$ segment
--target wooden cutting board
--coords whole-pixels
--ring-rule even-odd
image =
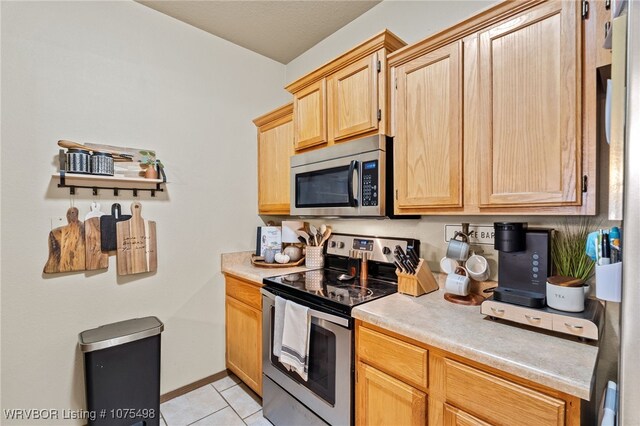
[[[106,252],[116,250],[117,246],[116,225],[119,222],[131,219],[131,215],[121,215],[121,207],[119,203],[114,203],[111,208],[112,215],[104,215],[100,217],[101,245],[101,250]]]
[[[118,275],[126,275],[156,271],[157,263],[156,223],[142,218],[141,213],[142,205],[138,202],[134,202],[131,206],[132,218],[129,220],[116,223],[117,245],[117,265]]]
[[[49,256],[43,271],[45,273],[53,273],[79,271],[85,270],[85,239],[84,226],[83,222],[78,220],[78,208],[72,207],[67,212],[67,218],[68,224],[54,229],[49,233]]]
[[[86,270],[91,270],[108,269],[109,258],[108,253],[101,250],[101,232],[100,217],[105,215],[100,209],[100,204],[93,202],[91,206],[91,210],[85,217],[84,225],[85,229],[85,262]]]

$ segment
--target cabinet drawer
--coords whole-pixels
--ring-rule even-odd
[[[252,284],[234,277],[226,275],[226,294],[246,304],[259,310],[262,310],[261,303],[260,284]]]
[[[565,402],[533,390],[511,382],[449,359],[445,359],[445,388],[447,402],[462,409],[467,412],[495,425],[522,426],[564,425],[565,415]]]
[[[422,348],[369,329],[363,327],[359,327],[357,350],[358,355],[361,360],[382,370],[400,379],[406,383],[412,384],[423,389],[427,389],[427,375],[428,351]]]

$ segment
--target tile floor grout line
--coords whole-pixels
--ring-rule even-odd
[[[193,424],[198,422],[201,420],[205,419],[205,418],[213,415],[223,410],[228,407],[232,408],[232,410],[234,409],[230,406],[231,405],[227,403],[227,405],[209,414],[205,415],[205,416],[190,423],[186,426],[194,425]],[[226,400],[225,398],[225,402],[227,402]],[[167,426],[171,426],[169,425],[167,424]]]
[[[206,415],[201,418],[195,420],[187,425],[188,426],[192,425],[197,422],[218,412],[228,407],[231,407],[233,411],[233,409],[227,400],[222,396],[220,392],[218,392],[215,388],[211,382],[207,385],[201,387],[210,386],[211,386],[216,393],[220,396],[227,405],[213,412]],[[171,426],[166,420],[165,418],[165,423],[167,426]],[[164,420],[164,416],[161,411],[161,415]],[[197,387],[194,391],[198,389],[201,389]],[[188,392],[187,394],[184,395],[188,395]],[[240,417],[239,414],[238,417]]]
[[[244,420],[242,417],[235,409],[227,399],[222,394],[222,392],[219,392],[220,395],[228,405],[241,420],[244,424]],[[231,389],[236,386],[239,386],[239,382],[234,385],[226,390]]]

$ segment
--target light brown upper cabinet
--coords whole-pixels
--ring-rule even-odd
[[[462,142],[462,42],[458,41],[418,57],[395,68],[395,75],[397,87],[395,96],[396,132],[394,142],[395,156],[395,186],[397,190],[397,207],[405,208],[462,207],[462,179],[463,175]]]
[[[391,129],[394,137],[395,214],[463,214],[592,215],[596,213],[596,157],[598,134],[596,111],[596,71],[597,35],[595,18],[582,19],[580,1],[532,1],[503,2],[410,46],[398,50],[388,56],[392,85]]]
[[[581,184],[581,117],[580,113],[581,91],[580,48],[580,2],[554,2],[543,4],[480,32],[479,77],[480,98],[478,107],[481,112],[479,126],[480,153],[483,163],[480,175],[480,206],[580,205]]]
[[[329,109],[332,113],[331,118],[332,137],[335,141],[374,130],[378,128],[378,80],[377,76],[378,54],[376,53],[360,60],[336,72],[328,80],[328,85],[330,98]]]
[[[389,52],[393,52],[406,44],[389,31],[385,30],[360,44],[332,61],[304,76],[285,87],[293,96],[294,135],[296,151],[315,149],[350,140],[354,138],[378,133],[387,135],[388,87],[386,57]]]
[[[258,214],[281,214],[288,215],[290,211],[290,157],[294,154],[293,137],[293,119],[292,112],[294,106],[290,103],[253,120],[258,129]]]
[[[326,80],[322,79],[302,89],[294,95],[294,101],[293,106],[294,114],[294,127],[295,149],[300,150],[319,145],[326,144],[327,140],[326,117]]]

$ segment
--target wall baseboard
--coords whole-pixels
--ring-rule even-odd
[[[214,374],[196,381],[166,393],[160,396],[160,404],[170,400],[190,392],[198,388],[214,382],[225,377],[229,375],[228,369]]]

